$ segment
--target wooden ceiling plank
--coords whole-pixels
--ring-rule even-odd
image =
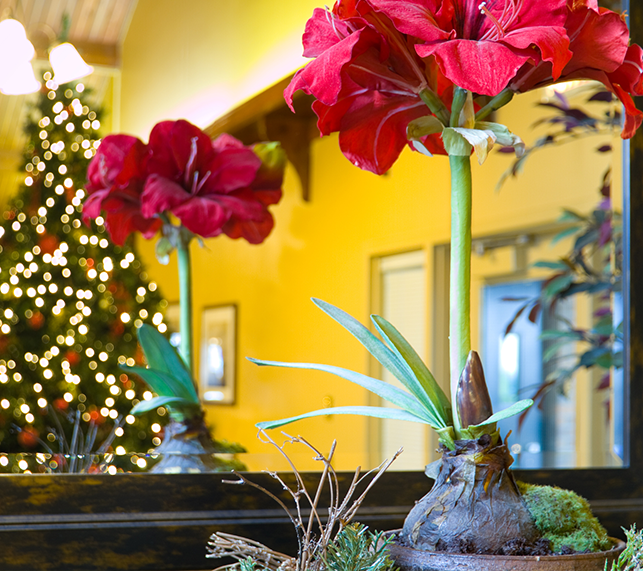
[[[106,29],[104,39],[105,43],[110,43],[118,45],[122,45],[124,41],[125,35],[131,18],[130,13],[132,6],[136,6],[136,2],[131,0],[114,0],[110,26]]]
[[[79,37],[87,38],[98,4],[98,0],[84,0],[82,3],[82,9],[79,17],[78,26],[78,31]]]
[[[87,40],[92,42],[109,43],[105,41],[106,32],[113,25],[113,10],[114,4],[113,0],[101,0],[99,3],[93,16],[92,22],[87,34]]]

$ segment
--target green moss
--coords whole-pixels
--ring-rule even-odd
[[[554,553],[559,553],[571,549],[578,552],[590,552],[607,550],[612,547],[606,531],[592,513],[588,501],[573,492],[556,487],[534,485],[518,482],[518,486],[527,507],[533,518],[537,528],[545,538],[551,540],[551,548]]]

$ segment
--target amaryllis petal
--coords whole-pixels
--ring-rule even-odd
[[[342,69],[355,58],[370,48],[381,43],[381,37],[370,28],[365,28],[354,33],[338,42],[324,52],[304,68],[298,71],[284,93],[286,101],[292,109],[292,98],[295,91],[300,90],[313,95],[324,104],[333,105],[337,102],[342,86]],[[335,34],[334,30],[329,23],[329,34]]]
[[[231,218],[223,227],[223,232],[229,237],[234,239],[243,238],[252,244],[258,244],[264,241],[266,237],[270,234],[274,226],[274,220],[269,211],[265,210],[260,220],[240,220],[236,218]]]
[[[261,161],[252,150],[230,135],[223,134],[214,141],[213,146],[216,151],[212,159],[207,165],[207,172],[201,174],[204,178],[203,190],[199,190],[199,194],[224,193],[248,186],[254,179],[261,165]]]
[[[502,91],[514,77],[523,64],[531,59],[531,55],[526,55],[522,50],[518,52],[501,43],[464,40],[454,40],[446,42],[419,45],[415,48],[421,57],[435,56],[442,71],[454,84],[478,94],[495,96]]]
[[[643,95],[643,49],[639,46],[633,43],[628,49],[624,59],[620,67],[613,72],[607,74],[612,84],[618,84],[623,90],[634,95]]]
[[[172,210],[184,203],[191,198],[191,194],[175,182],[158,174],[151,174],[147,180],[141,198],[141,213],[146,218],[150,218],[167,210]]]
[[[157,219],[150,220],[143,217],[138,209],[134,208],[125,208],[116,213],[107,213],[105,216],[105,225],[113,242],[118,245],[123,245],[128,236],[134,232],[140,232],[147,239],[152,238],[161,227],[161,221]]]
[[[223,226],[230,216],[230,212],[225,209],[219,202],[196,197],[172,210],[173,214],[181,221],[182,225],[192,232],[203,237],[214,237],[221,234]]]
[[[360,94],[354,98],[349,111],[342,118],[339,139],[340,147],[345,156],[360,168],[379,174],[386,172],[393,164],[407,143],[406,127],[410,121],[426,114],[426,105],[420,100],[409,97],[405,99],[398,97],[392,98],[378,92]],[[328,108],[327,112],[332,113],[334,109]]]
[[[588,68],[599,69],[608,73],[615,71],[622,64],[628,48],[629,32],[627,27],[620,15],[610,11],[601,11],[587,7],[579,6],[575,3],[574,9],[570,10],[566,24],[570,38],[573,57],[564,70],[569,73],[581,68]]]
[[[128,184],[131,178],[144,177],[146,147],[141,140],[131,135],[107,135],[102,141],[95,156],[88,166],[88,184],[86,188],[90,193],[95,189],[121,187]]]
[[[243,220],[252,220],[259,221],[263,219],[265,210],[264,204],[252,199],[252,193],[248,188],[231,195],[219,195],[215,197],[193,197],[188,201],[173,209],[172,213],[181,220],[182,224],[192,232],[204,237],[212,237],[221,233],[223,224],[233,217]]]
[[[149,174],[159,174],[167,178],[174,179],[186,185],[191,184],[194,172],[203,170],[203,168],[213,158],[212,142],[208,136],[196,126],[184,120],[165,121],[158,124],[153,128],[148,145],[150,156],[147,168]]]

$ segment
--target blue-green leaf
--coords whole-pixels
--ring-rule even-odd
[[[138,338],[146,358],[149,367],[167,374],[174,378],[184,386],[187,391],[189,391],[195,401],[198,401],[198,397],[193,379],[187,367],[175,349],[163,335],[155,328],[147,324],[143,324],[138,330]]]
[[[320,299],[312,298],[312,302],[346,329],[386,368],[398,378],[402,382],[412,374],[404,362],[399,359],[391,350],[388,346],[379,339],[365,326],[346,312]]]
[[[346,369],[329,365],[305,363],[291,363],[260,360],[247,358],[252,362],[261,366],[273,366],[289,368],[317,370],[333,374],[350,381],[372,392],[407,411],[420,419],[435,428],[443,428],[442,419],[436,417],[422,407],[414,397],[405,391],[380,380]]]
[[[434,414],[442,418],[445,425],[450,425],[452,422],[450,401],[420,357],[410,344],[394,326],[381,316],[373,315],[371,318],[383,338],[387,339],[398,356],[406,362],[419,383],[419,388],[415,385],[406,387],[425,403],[425,399],[420,397],[426,397]],[[420,389],[420,394],[416,394],[416,388]]]
[[[374,335],[363,324],[342,310],[324,301],[313,298],[312,301],[321,309],[344,327],[360,341],[365,348],[413,394],[421,405],[435,417],[430,401],[414,373],[405,361],[388,346]]]
[[[302,419],[335,414],[341,414],[367,416],[371,417],[398,420],[403,420],[421,423],[427,423],[423,419],[403,410],[393,408],[361,406],[347,406],[343,407],[333,407],[310,412],[300,415],[279,420],[258,422],[256,426],[261,429],[273,429]]]
[[[533,405],[533,399],[524,399],[494,414],[484,421],[474,426],[475,427],[479,427],[492,424],[499,421],[521,413]]]
[[[139,376],[145,381],[152,390],[160,396],[167,397],[177,397],[182,398],[194,403],[198,404],[199,400],[195,393],[174,377],[162,371],[150,368],[138,367],[121,366],[122,369]]]

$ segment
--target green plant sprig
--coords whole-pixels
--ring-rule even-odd
[[[179,422],[199,414],[201,410],[201,406],[194,382],[187,366],[176,350],[165,337],[152,326],[144,324],[138,329],[138,338],[149,367],[123,366],[121,368],[142,378],[158,396],[140,402],[133,407],[131,413],[137,415],[164,406],[168,408],[171,417]]]

